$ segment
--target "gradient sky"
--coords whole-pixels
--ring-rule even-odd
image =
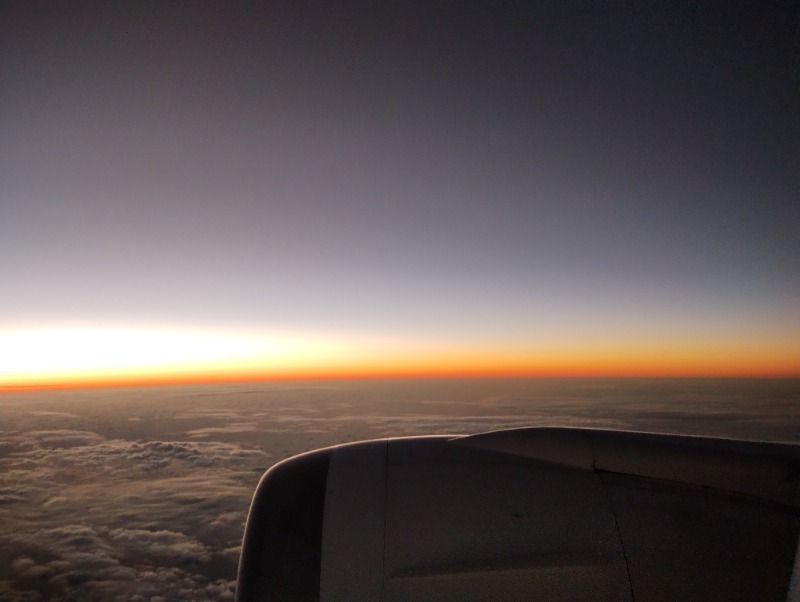
[[[96,378],[199,378],[220,375],[285,376],[353,374],[569,374],[800,375],[800,8],[792,2],[659,3],[585,2],[528,3],[241,2],[19,2],[0,4],[0,385],[48,384]]]

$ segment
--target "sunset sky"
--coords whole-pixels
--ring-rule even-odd
[[[0,4],[0,387],[183,380],[412,375],[538,375],[800,376],[800,9],[793,3],[453,2],[25,2]]]

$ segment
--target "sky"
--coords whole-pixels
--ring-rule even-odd
[[[615,2],[503,3],[455,2],[7,2],[0,8],[0,387],[151,381],[404,375],[653,376],[799,376],[800,364],[800,8],[792,2],[629,3]]]

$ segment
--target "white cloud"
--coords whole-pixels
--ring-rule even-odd
[[[105,438],[95,431],[58,429],[0,433],[9,452],[0,457],[0,546],[11,559],[12,580],[0,583],[0,601],[59,600],[149,600],[156,595],[168,600],[232,600],[238,551],[249,501],[258,478],[270,463],[269,456],[260,450],[217,441],[135,441]]]
[[[41,431],[33,431],[30,434],[40,446],[48,448],[58,448],[83,446],[95,444],[103,440],[102,436],[93,432],[62,429],[61,430]]]
[[[181,563],[193,562],[197,563],[206,562],[211,558],[210,548],[194,539],[183,534],[165,530],[153,531],[138,529],[114,529],[109,534],[109,539],[121,550],[128,554],[144,554],[161,559],[177,560]]]

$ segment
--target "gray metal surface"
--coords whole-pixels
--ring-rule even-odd
[[[290,480],[294,459],[281,463],[274,479],[268,472],[259,488],[246,532],[239,586],[238,600],[281,599],[277,591],[303,592],[303,599],[338,600],[741,600],[797,600],[797,556],[800,521],[800,446],[612,431],[544,428],[503,431],[464,437],[425,437],[374,441],[325,449],[329,463],[324,486],[294,487]],[[253,513],[262,508],[296,517],[289,489],[317,494],[320,500],[301,500],[309,509],[324,506],[321,520],[302,537],[314,549],[302,552],[280,538],[292,538],[291,529],[265,531]],[[273,548],[319,561],[319,569],[297,571],[306,582],[264,586],[260,581],[272,579]],[[318,483],[307,455],[296,460],[297,481]],[[258,541],[268,533],[278,539],[271,542]],[[246,592],[270,592],[269,596],[250,595]],[[267,503],[275,496],[281,504]]]

